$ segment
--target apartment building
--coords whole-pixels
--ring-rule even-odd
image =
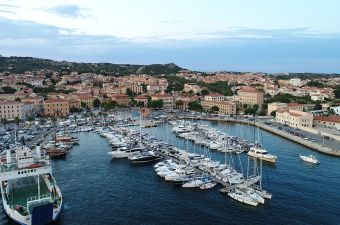
[[[187,83],[185,84],[184,85],[184,90],[185,92],[189,92],[192,91],[194,93],[200,93],[202,89],[201,88],[201,87],[196,84],[192,83]]]
[[[262,92],[255,90],[240,90],[238,91],[239,97],[239,101],[243,106],[244,104],[251,105],[256,105],[262,106],[263,102],[263,96],[264,96],[263,92]]]
[[[313,122],[313,115],[309,113],[295,110],[288,110],[284,109],[282,110],[278,110],[276,113],[276,121],[279,123],[293,127],[298,128],[304,128],[302,127],[312,128]]]
[[[25,119],[27,114],[26,115],[25,103],[14,101],[0,101],[0,119],[13,120],[17,117],[21,119]]]
[[[118,102],[116,103],[122,106],[128,106],[129,104],[129,99],[128,95],[124,94],[112,94],[111,97],[112,100]]]
[[[81,104],[81,102],[85,103],[88,108],[93,108],[93,100],[94,100],[92,95],[91,94],[83,93],[75,93],[69,96],[71,96],[71,97],[80,101]]]
[[[156,94],[158,95],[151,96],[152,100],[163,100],[163,108],[166,109],[173,109],[175,105],[174,99],[173,96],[172,96],[165,94]]]
[[[44,115],[47,116],[65,116],[69,115],[69,101],[64,99],[57,98],[55,99],[48,99],[44,101]]]
[[[283,110],[284,109],[288,109],[300,111],[304,111],[304,106],[303,104],[295,103],[289,103],[273,102],[275,103],[270,103],[268,104],[268,108],[267,112],[269,116],[273,111]]]
[[[221,102],[226,100],[225,96],[221,94],[215,93],[211,93],[207,95],[204,98],[205,102],[206,101]]]
[[[201,104],[204,109],[204,110],[209,111],[213,106],[217,106],[219,109],[218,115],[219,114],[232,115],[236,114],[236,105],[234,102],[230,102],[210,101],[205,101],[207,100],[203,101],[202,100]]]
[[[334,129],[340,130],[340,116],[336,115],[332,115],[328,116],[315,116],[314,119],[314,124],[317,125],[329,128]]]

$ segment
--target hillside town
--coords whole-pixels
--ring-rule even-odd
[[[51,118],[66,117],[71,113],[78,112],[89,112],[93,109],[98,109],[102,114],[118,107],[140,108],[145,107],[155,110],[174,110],[207,112],[213,115],[236,116],[250,116],[257,115],[285,125],[315,133],[323,131],[336,138],[340,127],[339,76],[331,76],[312,79],[303,79],[283,74],[245,73],[220,72],[216,73],[200,73],[182,69],[175,74],[167,75],[132,74],[123,76],[110,76],[94,73],[80,73],[76,71],[72,71],[67,74],[49,69],[43,69],[35,71],[28,71],[19,74],[6,71],[0,72],[0,117],[3,124],[13,121],[32,121],[36,118],[43,117]]]

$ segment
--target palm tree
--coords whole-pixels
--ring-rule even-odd
[[[89,114],[91,119],[91,123],[93,124],[94,113],[93,112],[89,112],[91,113]]]
[[[54,126],[56,123],[57,119],[54,115],[53,117],[52,115],[51,120]]]
[[[77,117],[78,116],[74,115],[74,123],[77,124]]]
[[[19,130],[19,125],[21,121],[19,117],[15,117],[14,120],[14,121],[18,128]]]
[[[29,123],[31,127],[33,121],[33,117],[32,116],[29,116],[28,115],[27,120]]]

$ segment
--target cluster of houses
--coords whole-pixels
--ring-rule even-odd
[[[199,101],[204,110],[209,111],[215,106],[220,114],[230,115],[237,114],[237,107],[258,105],[262,107],[266,95],[274,96],[280,93],[288,93],[294,96],[304,96],[309,95],[314,101],[334,98],[333,89],[329,87],[324,88],[304,86],[309,81],[296,78],[288,80],[275,80],[271,77],[261,73],[251,73],[237,74],[219,73],[208,76],[188,71],[181,71],[176,75],[194,82],[198,81],[208,83],[213,83],[219,81],[227,81],[235,94],[231,96],[225,96],[217,93],[201,94],[204,88],[196,83],[189,82],[184,85],[183,92],[166,92],[169,85],[168,80],[162,77],[156,77],[143,74],[118,77],[108,76],[92,73],[81,73],[73,72],[69,74],[63,74],[50,70],[42,70],[34,72],[27,72],[23,74],[8,74],[0,73],[0,88],[9,87],[16,91],[10,94],[0,94],[0,119],[12,120],[16,117],[24,120],[29,116],[39,115],[52,116],[66,116],[73,110],[91,109],[96,98],[100,103],[114,101],[121,106],[131,106],[132,100],[136,104],[146,106],[150,100],[162,100],[163,109],[172,109],[176,108],[187,109],[190,102]],[[314,105],[275,102],[268,104],[268,116],[276,111],[276,121],[295,127],[311,127],[315,124],[339,129],[340,106],[332,108],[336,115],[327,117],[320,113],[310,113]],[[51,87],[55,87],[55,92],[49,92],[45,95],[39,93],[35,89]],[[333,78],[324,82],[339,82]]]

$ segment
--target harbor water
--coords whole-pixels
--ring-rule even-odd
[[[151,164],[134,165],[126,159],[111,160],[107,152],[111,149],[106,140],[95,133],[81,133],[76,135],[80,140],[79,145],[74,147],[65,160],[53,161],[53,174],[64,196],[64,211],[56,224],[71,225],[122,224],[143,224],[147,225],[172,224],[191,224],[195,225],[206,224],[340,224],[340,159],[315,152],[295,143],[265,131],[260,131],[260,139],[265,149],[279,157],[275,166],[264,164],[263,169],[264,189],[272,193],[274,198],[257,207],[247,206],[233,200],[219,192],[219,186],[212,190],[188,189],[175,186],[156,175]],[[205,152],[202,148],[178,138],[171,131],[171,126],[167,124],[162,124],[157,127],[142,130],[147,133],[182,148],[198,153]],[[249,140],[254,140],[254,130],[252,126],[238,124],[200,121],[234,136],[242,136]],[[320,161],[321,165],[310,165],[299,160],[299,153],[305,155],[314,154]],[[0,225],[14,224],[6,216],[1,203],[0,208]],[[224,162],[225,158],[224,153],[211,151],[212,159]],[[246,154],[242,153],[241,159],[244,172],[246,169]],[[239,162],[234,166],[241,170]]]

